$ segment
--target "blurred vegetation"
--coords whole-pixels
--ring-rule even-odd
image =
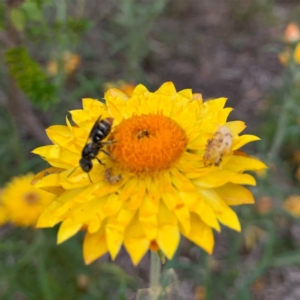
[[[237,300],[260,299],[300,299],[266,296],[263,292],[278,288],[272,279],[279,272],[279,281],[287,296],[293,292],[283,274],[293,265],[300,275],[300,218],[292,211],[299,205],[296,200],[289,212],[283,208],[284,199],[292,195],[300,195],[300,104],[299,100],[300,66],[291,54],[285,65],[252,60],[246,64],[246,71],[241,75],[234,67],[226,69],[224,54],[232,66],[238,52],[262,53],[267,51],[277,63],[277,54],[287,47],[292,54],[298,44],[283,42],[283,30],[292,17],[296,21],[300,16],[300,5],[292,1],[258,0],[226,1],[218,6],[207,1],[129,0],[74,1],[66,0],[5,0],[0,2],[0,158],[0,182],[2,187],[12,176],[45,168],[45,163],[29,153],[33,148],[49,143],[43,129],[52,124],[63,124],[67,111],[80,106],[80,98],[89,97],[102,99],[105,83],[123,80],[127,82],[144,83],[152,90],[166,80],[173,80],[178,87],[192,87],[197,92],[203,91],[205,97],[234,95],[239,86],[227,79],[246,76],[251,68],[270,68],[270,80],[264,79],[256,102],[240,105],[238,96],[230,100],[237,109],[237,115],[244,115],[262,139],[252,151],[270,166],[267,173],[257,174],[258,186],[253,189],[257,202],[255,206],[238,207],[237,211],[242,223],[243,233],[239,234],[223,228],[222,234],[216,234],[216,250],[212,257],[183,239],[180,249],[172,261],[166,263],[164,270],[174,269],[179,279],[176,284],[182,299],[208,300],[223,299]],[[82,236],[77,236],[59,246],[55,242],[57,228],[49,230],[16,229],[8,225],[0,229],[0,300],[70,299],[79,300],[108,299],[134,299],[136,289],[147,286],[148,260],[144,260],[136,270],[126,260],[126,255],[113,264],[104,259],[89,266],[84,265],[81,254]],[[218,70],[208,69],[216,61],[221,61],[219,71],[227,70],[224,82],[215,82]],[[213,39],[215,48],[205,47]],[[242,65],[246,55],[239,57]],[[262,43],[268,35],[268,42]],[[295,281],[293,287],[300,283]]]

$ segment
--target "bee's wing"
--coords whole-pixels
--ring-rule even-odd
[[[94,134],[95,131],[101,119],[101,114],[95,122],[91,130],[90,131],[89,135],[85,144],[86,145]]]

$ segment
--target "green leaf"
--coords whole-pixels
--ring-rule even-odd
[[[5,56],[6,62],[8,65],[11,76],[15,79],[19,87],[33,103],[44,109],[46,109],[54,103],[56,102],[55,94],[56,92],[56,87],[50,83],[48,78],[46,74],[39,64],[32,59],[26,48],[22,47],[15,47],[17,48],[12,48],[6,52]]]
[[[11,9],[10,12],[10,18],[12,23],[17,30],[22,31],[24,30],[25,22],[25,17],[23,11],[19,9]]]
[[[42,16],[42,12],[39,8],[37,4],[33,2],[31,2],[27,1],[23,3],[22,8],[23,11],[28,21],[29,20],[37,21],[41,21],[43,20]]]

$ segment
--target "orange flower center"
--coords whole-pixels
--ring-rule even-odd
[[[110,138],[117,142],[110,146],[110,153],[114,156],[117,163],[121,169],[137,173],[146,173],[158,171],[169,168],[181,155],[185,150],[188,141],[184,131],[176,122],[166,116],[150,114],[151,115],[133,116],[129,119],[123,120],[115,129]]]
[[[31,192],[26,193],[23,197],[24,199],[24,201],[28,204],[34,204],[38,202],[39,200],[39,195],[37,193]]]

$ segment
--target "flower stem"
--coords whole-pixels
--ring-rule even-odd
[[[269,161],[274,163],[278,156],[283,143],[287,133],[288,127],[288,118],[292,108],[294,101],[293,93],[294,87],[294,63],[292,60],[289,67],[286,71],[284,78],[284,90],[285,94],[284,96],[283,103],[277,124],[277,125],[269,153]]]
[[[151,251],[150,271],[150,288],[152,292],[152,296],[151,300],[155,300],[157,296],[157,291],[159,287],[160,283],[161,264],[160,258],[158,254],[155,252]]]
[[[43,299],[48,300],[53,300],[52,290],[50,286],[47,272],[45,264],[45,255],[46,257],[45,249],[46,251],[45,246],[43,250],[42,248],[37,255],[37,266],[36,264],[37,269],[37,273],[39,280],[41,291],[43,295]],[[37,230],[36,233],[37,241],[40,246],[41,249],[45,243],[44,239],[45,240],[44,234],[42,230]]]
[[[287,125],[289,109],[292,102],[292,98],[289,98],[285,99],[284,104],[282,108],[282,111],[279,118],[277,128],[274,137],[269,156],[270,155],[271,162],[272,162],[276,159],[277,159],[279,152],[286,134]]]

